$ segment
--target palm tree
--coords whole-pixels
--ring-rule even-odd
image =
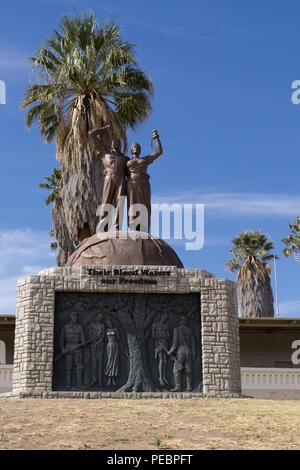
[[[300,216],[296,217],[295,222],[293,222],[289,221],[290,234],[285,238],[282,239],[282,241],[286,246],[283,251],[283,252],[286,257],[291,257],[289,256],[293,255],[295,260],[299,262],[300,260]]]
[[[98,25],[92,12],[86,15],[74,16],[63,16],[59,24],[61,32],[55,30],[51,36],[30,60],[33,65],[33,84],[28,87],[21,109],[27,108],[26,125],[30,128],[35,122],[39,127],[40,133],[47,143],[55,139],[57,157],[61,165],[62,176],[61,193],[67,227],[70,236],[77,244],[96,231],[96,210],[101,201],[102,185],[102,163],[88,134],[89,130],[107,125],[111,126],[106,135],[105,145],[109,145],[113,138],[120,138],[123,142],[125,152],[127,148],[126,130],[147,119],[151,110],[152,83],[143,71],[138,67],[134,50],[135,45],[124,41],[119,27],[115,22],[106,21],[101,29]]]
[[[273,295],[270,280],[271,266],[266,261],[273,259],[275,255],[270,253],[274,248],[273,243],[268,236],[264,235],[259,230],[253,231],[249,230],[240,234],[232,240],[234,248],[229,252],[235,256],[225,266],[233,272],[238,270],[237,278],[238,294],[242,317],[274,317]]]
[[[61,171],[55,167],[53,167],[53,172],[50,177],[45,177],[45,182],[40,184],[39,183],[39,188],[49,190],[50,192],[45,201],[46,206],[52,205],[52,228],[49,233],[52,236],[56,239],[56,242],[50,244],[52,250],[59,248],[59,252],[56,261],[58,266],[65,266],[66,263],[69,257],[73,252],[75,248],[72,240],[69,235],[68,229],[65,220],[65,216],[60,192],[61,178]]]
[[[48,206],[52,203],[53,203],[57,200],[60,199],[60,192],[61,174],[61,170],[55,167],[53,167],[53,171],[50,177],[45,177],[45,181],[44,183],[40,183],[38,187],[41,189],[45,189],[51,191],[45,200],[45,205]]]

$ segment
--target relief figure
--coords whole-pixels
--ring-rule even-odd
[[[82,326],[78,322],[78,313],[72,312],[70,315],[70,322],[63,326],[60,336],[60,348],[65,358],[65,377],[67,390],[68,389],[72,388],[72,372],[75,365],[77,388],[84,388],[82,377],[83,377],[84,364],[83,362],[82,347],[86,344],[84,332]]]
[[[154,323],[152,327],[152,336],[155,342],[155,359],[158,359],[159,378],[159,382],[162,387],[169,385],[166,377],[167,359],[169,331],[168,327],[166,323],[168,319],[168,314],[163,314],[159,322]]]
[[[107,359],[105,371],[105,375],[107,378],[107,385],[109,386],[113,385],[114,387],[116,384],[116,377],[118,376],[119,368],[119,338],[120,340],[118,329],[114,327],[111,321],[108,319],[106,323],[107,327],[106,331],[107,349]]]
[[[105,330],[104,316],[101,312],[96,316],[96,321],[92,322],[89,326],[89,338],[92,340],[90,349],[91,349],[92,375],[92,379],[89,386],[93,386],[98,382],[101,387],[102,385],[103,361],[104,348]]]
[[[174,358],[174,364],[173,371],[175,386],[171,391],[176,392],[182,391],[182,381],[183,375],[185,375],[186,381],[186,391],[192,391],[192,363],[195,359],[196,355],[196,345],[194,335],[192,329],[187,326],[187,319],[182,316],[180,320],[180,326],[174,329],[173,334],[173,340],[169,355]]]

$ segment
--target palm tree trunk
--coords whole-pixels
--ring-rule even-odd
[[[263,279],[253,272],[249,280],[237,280],[238,290],[238,295],[242,317],[252,318],[267,317],[274,317],[274,300],[269,276]]]
[[[52,226],[53,234],[59,246],[59,252],[56,260],[57,266],[61,267],[65,266],[69,258],[75,249],[72,239],[70,237],[66,223],[64,210],[62,200],[61,198],[57,198],[53,204],[52,213]]]
[[[81,243],[84,239],[96,233],[97,219],[96,212],[98,207],[101,202],[103,181],[103,166],[99,155],[92,155],[90,149],[80,147],[80,155],[76,160],[80,162],[80,166],[75,169],[63,169],[61,193],[66,218],[66,222],[70,236],[77,244]]]

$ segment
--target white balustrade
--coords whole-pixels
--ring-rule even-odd
[[[12,381],[13,367],[12,363],[7,365],[0,365],[0,393],[6,392],[11,390],[12,386]]]
[[[241,367],[241,382],[242,390],[300,390],[300,369],[282,368],[267,368]]]
[[[241,384],[242,390],[261,390],[296,391],[300,390],[300,369],[280,368],[267,368],[241,367]],[[12,387],[12,381],[13,367],[12,363],[7,365],[0,365],[0,393],[10,391]]]

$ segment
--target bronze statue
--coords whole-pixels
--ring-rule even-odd
[[[84,367],[82,353],[82,346],[86,344],[84,332],[82,326],[78,322],[78,313],[72,312],[70,315],[70,322],[64,325],[61,332],[60,339],[60,349],[65,355],[66,362],[65,371],[66,385],[69,390],[72,386],[72,374],[73,366],[75,365],[76,372],[77,386],[79,388],[83,388],[83,382],[82,378]]]
[[[187,326],[187,319],[182,316],[180,320],[180,326],[174,329],[173,334],[173,341],[172,346],[168,354],[170,355],[176,354],[173,370],[175,385],[174,389],[170,390],[173,392],[178,392],[182,391],[182,375],[184,372],[186,379],[186,391],[192,391],[192,361],[195,360],[196,352],[196,345],[194,335],[192,329]]]
[[[156,151],[149,155],[140,158],[141,148],[140,144],[134,143],[131,147],[131,151],[133,158],[127,162],[128,175],[127,190],[127,198],[128,212],[134,204],[142,204],[147,208],[148,219],[144,224],[148,226],[139,227],[133,227],[137,230],[141,230],[146,232],[150,232],[151,210],[151,190],[149,180],[150,177],[147,173],[147,166],[150,164],[162,154],[162,147],[157,130],[152,130],[152,139],[155,139],[156,143]],[[129,213],[128,222],[129,227],[131,228],[136,216]]]
[[[155,359],[158,359],[159,377],[159,382],[161,386],[165,386],[169,385],[166,376],[167,358],[169,331],[168,327],[166,323],[168,319],[168,314],[164,313],[166,314],[162,314],[160,321],[153,324],[152,329],[152,336],[155,342]]]
[[[102,386],[102,378],[103,360],[104,348],[105,330],[104,315],[101,313],[97,315],[96,321],[92,322],[89,326],[89,336],[91,340],[92,338],[91,349],[92,377],[92,379],[89,386],[93,386],[98,382],[99,385]]]
[[[111,149],[106,148],[103,141],[98,138],[104,131],[110,128],[110,124],[106,126],[89,132],[89,133],[98,151],[99,155],[102,159],[105,168],[104,171],[104,181],[101,204],[110,204],[114,206],[115,210],[115,215],[112,228],[114,232],[121,229],[121,218],[120,197],[126,195],[126,179],[125,179],[127,171],[126,164],[129,160],[129,157],[125,156],[121,151],[121,143],[120,139],[114,139],[111,145]],[[104,213],[100,217],[100,222],[104,217]],[[107,231],[106,227],[103,228]]]

